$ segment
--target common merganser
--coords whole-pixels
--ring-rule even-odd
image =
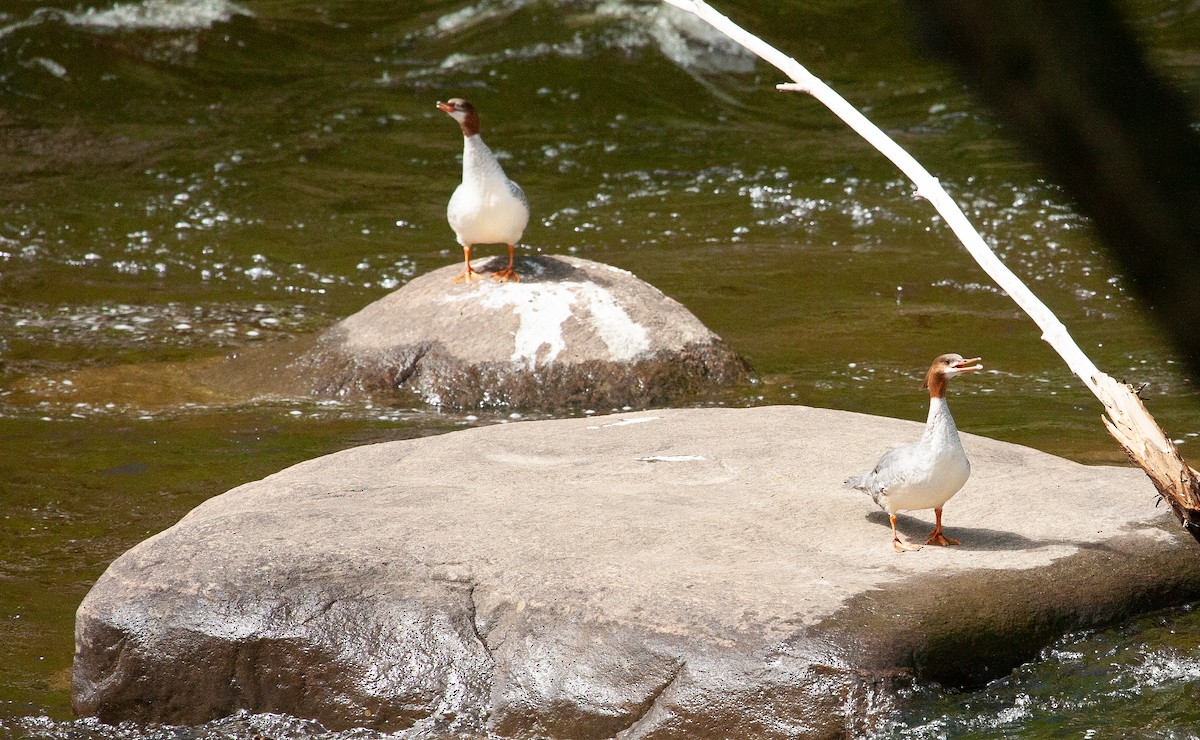
[[[896,530],[896,511],[934,509],[937,523],[926,544],[945,545],[961,543],[944,535],[942,528],[942,506],[963,487],[970,475],[970,465],[945,398],[949,379],[959,374],[982,369],[979,358],[965,359],[959,354],[944,354],[935,359],[927,372],[922,388],[929,390],[930,404],[927,422],[921,440],[896,448],[885,453],[871,472],[846,480],[847,485],[870,494],[875,502],[888,513],[893,534],[893,548],[900,551],[920,549],[920,545],[914,545],[902,539]]]
[[[453,282],[465,281],[469,284],[476,272],[471,265],[471,249],[472,245],[502,243],[508,246],[509,261],[506,268],[493,273],[493,277],[503,281],[520,279],[513,266],[515,245],[519,242],[530,216],[527,200],[520,186],[508,178],[493,153],[481,138],[479,114],[469,101],[459,98],[453,98],[445,102],[438,101],[435,106],[458,122],[464,137],[463,178],[450,199],[447,210],[448,221],[464,251],[465,269]]]

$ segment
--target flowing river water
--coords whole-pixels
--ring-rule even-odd
[[[355,445],[514,421],[507,408],[454,412],[415,402],[404,405],[297,398],[197,382],[194,368],[211,358],[299,342],[423,272],[461,259],[443,211],[459,176],[460,132],[433,104],[454,95],[472,98],[482,112],[485,137],[529,196],[534,211],[524,249],[581,256],[629,269],[684,304],[755,367],[755,384],[709,402],[736,405],[797,403],[923,420],[920,372],[936,353],[983,355],[987,370],[958,382],[952,398],[960,428],[1090,463],[1126,464],[1100,425],[1100,407],[894,168],[813,100],[773,90],[782,77],[673,10],[638,0],[238,0],[101,0],[85,5],[9,0],[0,5],[0,718],[0,737],[332,737],[294,717],[239,716],[201,728],[110,728],[71,718],[69,697],[74,609],[109,561],[207,498],[305,459]],[[937,175],[1009,266],[1054,310],[1101,369],[1145,387],[1146,403],[1187,457],[1200,457],[1200,395],[1170,347],[1132,297],[1089,225],[950,72],[920,54],[902,2],[888,0],[730,0],[717,6],[827,80]],[[883,734],[899,737],[1196,736],[1200,731],[1200,617],[1187,606],[1097,631],[1068,635],[1005,679],[969,694],[921,685]],[[1200,7],[1194,2],[1131,0],[1122,5],[1157,66],[1200,108]]]

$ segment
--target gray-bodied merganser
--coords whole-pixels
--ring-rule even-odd
[[[946,545],[960,543],[944,535],[942,529],[942,506],[963,487],[970,475],[970,466],[945,397],[949,379],[959,374],[982,369],[979,358],[965,359],[959,354],[944,354],[935,359],[927,372],[922,389],[929,390],[930,404],[928,418],[923,435],[917,442],[896,448],[885,453],[871,472],[848,479],[845,484],[870,494],[876,503],[889,514],[893,535],[893,546],[897,551],[912,550],[921,548],[902,539],[896,529],[896,511],[934,509],[937,523],[926,544]]]
[[[471,266],[471,249],[472,245],[502,243],[508,245],[509,261],[505,269],[493,273],[494,277],[502,281],[521,279],[513,268],[515,244],[519,241],[528,222],[530,213],[526,198],[521,188],[506,176],[499,162],[480,136],[480,120],[477,110],[465,99],[453,98],[445,102],[438,101],[436,107],[458,121],[464,137],[463,178],[450,199],[447,210],[448,221],[464,251],[465,270],[454,282],[471,281],[476,272]]]

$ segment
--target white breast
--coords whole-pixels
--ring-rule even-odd
[[[891,514],[897,511],[940,508],[961,489],[970,476],[970,465],[962,449],[933,451],[924,446],[909,448],[909,454],[891,462],[897,463],[894,470],[881,472],[880,478],[886,482],[877,501]]]
[[[898,511],[940,508],[963,487],[970,475],[970,464],[961,443],[956,426],[943,398],[931,399],[929,418],[922,438],[917,442],[893,450],[883,456],[872,472],[853,480],[852,485],[871,494],[878,504],[890,514]]]
[[[480,244],[517,244],[529,220],[529,209],[523,192],[520,187],[506,176],[498,161],[478,134],[464,139],[463,180],[451,197],[447,211],[447,218],[460,243],[465,246]]]

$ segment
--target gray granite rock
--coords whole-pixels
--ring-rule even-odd
[[[918,436],[918,423],[803,407],[668,410],[592,418],[502,424],[428,438],[360,447],[307,462],[216,497],[115,561],[78,608],[73,703],[79,714],[114,721],[197,723],[245,708],[315,718],[331,728],[363,726],[406,731],[407,737],[477,736],[579,738],[829,737],[864,733],[899,701],[896,690],[915,676],[969,687],[1003,674],[1061,634],[1200,596],[1198,547],[1154,502],[1154,490],[1138,469],[1084,466],[1022,447],[965,434],[975,475],[945,509],[946,529],[962,546],[895,553],[886,518],[865,495],[842,486],[845,476],[869,467],[886,447]],[[901,517],[901,531],[921,541],[932,526],[931,511]]]
[[[335,325],[292,368],[315,393],[341,395],[363,392],[410,391],[431,403],[459,408],[495,406],[550,410],[570,407],[607,409],[629,405],[642,407],[674,402],[746,381],[748,366],[682,305],[625,270],[574,257],[536,255],[517,259],[521,282],[496,282],[486,275],[492,264],[503,267],[505,260],[479,260],[483,279],[469,284],[452,282],[462,266],[452,265],[427,273]]]

